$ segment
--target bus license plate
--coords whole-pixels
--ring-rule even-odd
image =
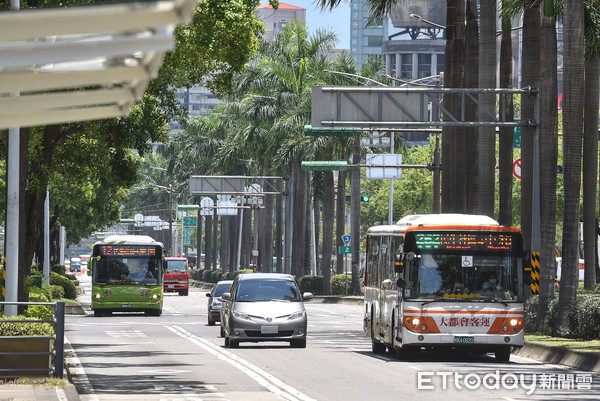
[[[278,332],[278,326],[261,326],[261,333],[264,334],[277,334]]]
[[[121,307],[124,308],[130,308],[133,306],[130,304],[122,304]]]
[[[457,344],[474,344],[474,337],[454,337],[454,343]]]

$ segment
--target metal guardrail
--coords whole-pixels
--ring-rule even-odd
[[[30,338],[53,339],[54,346],[52,351],[44,352],[35,351],[31,352],[19,351],[21,352],[14,351],[0,352],[0,355],[50,355],[54,357],[50,368],[43,369],[37,368],[20,368],[0,367],[0,374],[13,372],[34,371],[39,372],[47,369],[48,373],[53,372],[53,377],[58,378],[63,378],[64,362],[64,333],[65,311],[65,302],[0,302],[0,306],[5,305],[40,305],[52,307],[53,312],[51,320],[10,320],[0,319],[0,323],[8,322],[13,323],[51,323],[54,329],[54,336],[17,336],[23,338]],[[0,339],[7,338],[13,338],[16,336],[0,336]]]

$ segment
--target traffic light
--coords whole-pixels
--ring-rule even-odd
[[[361,195],[361,202],[368,202],[369,200],[369,196],[367,195]]]

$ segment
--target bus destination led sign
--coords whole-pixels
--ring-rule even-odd
[[[510,250],[513,244],[513,237],[511,234],[478,232],[430,232],[428,233],[415,233],[415,244],[417,248],[423,250],[427,249],[432,250],[471,250],[475,251],[480,250]]]
[[[156,246],[132,245],[100,245],[100,255],[113,256],[156,256]]]

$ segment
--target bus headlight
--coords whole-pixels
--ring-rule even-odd
[[[100,301],[102,297],[100,293],[96,293],[95,295],[95,299],[98,301]]]
[[[158,296],[157,294],[153,294],[152,297],[153,301],[157,301],[158,300]]]

